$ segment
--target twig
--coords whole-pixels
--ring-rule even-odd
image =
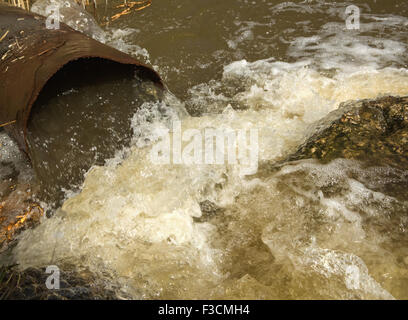
[[[8,125],[13,124],[17,121],[15,120],[2,124],[0,124],[0,128]]]
[[[0,42],[6,37],[9,32],[9,30],[7,30],[4,35],[0,38]]]
[[[133,11],[139,11],[144,9],[148,7],[152,4],[152,0],[147,0],[143,1],[129,2],[130,3],[125,2],[125,4],[119,5],[118,4],[117,8],[122,7],[128,7],[121,12],[111,17],[111,21],[113,21],[119,18],[124,15],[126,15],[132,12]],[[142,4],[142,6],[138,7],[139,8],[133,9],[133,7],[138,4]]]

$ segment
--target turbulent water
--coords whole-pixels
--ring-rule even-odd
[[[133,134],[130,148],[117,147],[117,155],[103,165],[95,166],[87,173],[81,191],[68,194],[64,203],[51,218],[45,219],[36,229],[23,232],[13,254],[20,267],[70,264],[88,268],[104,280],[107,286],[114,283],[122,287],[117,297],[146,298],[204,298],[306,299],[313,298],[358,299],[377,299],[408,298],[408,221],[406,200],[376,191],[376,187],[397,173],[395,169],[384,167],[366,167],[358,161],[338,159],[327,164],[306,160],[285,164],[278,170],[257,175],[244,175],[240,164],[157,164],[151,160],[151,150],[164,133],[173,131],[172,122],[180,119],[182,132],[192,129],[202,132],[209,128],[243,130],[258,129],[259,163],[281,160],[294,151],[310,131],[311,125],[347,100],[408,94],[408,75],[406,51],[408,36],[408,7],[404,1],[354,2],[362,9],[360,30],[346,30],[345,25],[345,8],[352,3],[324,1],[281,2],[277,1],[154,1],[151,7],[118,20],[107,27],[107,42],[153,64],[178,98],[170,94],[161,102],[147,102],[131,116]],[[115,14],[114,1],[107,12]],[[367,184],[355,177],[365,177]],[[99,8],[101,16],[105,9]]]

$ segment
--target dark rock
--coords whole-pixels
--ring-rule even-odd
[[[13,267],[0,267],[0,299],[15,300],[60,300],[105,299],[116,299],[116,295],[113,289],[108,289],[98,280],[96,275],[87,270],[78,271],[71,266],[67,266],[60,270],[60,289],[56,290],[51,290],[46,287],[46,280],[49,275],[45,273],[45,269],[37,268],[31,268],[21,271]]]
[[[306,138],[304,143],[299,146],[296,151],[281,161],[268,161],[260,164],[256,177],[263,179],[271,176],[283,166],[296,161],[308,159],[315,159],[321,163],[327,163],[339,158],[359,161],[354,171],[350,169],[345,170],[346,175],[362,183],[372,190],[380,192],[403,201],[408,197],[408,97],[395,97],[389,96],[373,100],[364,100],[347,102],[340,105],[340,107],[316,123],[311,129],[311,134]],[[334,185],[327,189],[323,188],[322,192],[328,197],[331,193],[338,194],[340,186]]]
[[[193,217],[194,222],[199,223],[206,222],[208,221],[216,215],[221,209],[220,207],[219,207],[214,203],[208,200],[199,203],[202,214],[201,217]]]
[[[287,160],[291,161],[311,158],[315,158],[325,163],[337,158],[354,159],[363,161],[368,165],[389,166],[401,169],[408,169],[408,97],[393,97],[389,96],[373,100],[365,100],[342,103],[340,107],[318,122],[311,136],[307,138],[305,143],[292,155]]]

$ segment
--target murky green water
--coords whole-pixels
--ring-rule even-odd
[[[107,27],[106,42],[153,64],[177,98],[168,97],[162,102],[144,103],[132,117],[133,140],[124,157],[118,156],[104,165],[94,166],[87,174],[81,192],[69,196],[60,209],[36,229],[25,232],[13,253],[15,261],[22,267],[67,263],[86,267],[109,283],[119,283],[123,294],[136,298],[174,298],[329,299],[408,298],[407,199],[377,191],[387,181],[398,186],[395,176],[405,177],[393,169],[379,166],[367,168],[361,162],[339,159],[324,165],[310,159],[286,164],[280,170],[257,176],[242,176],[239,165],[181,165],[152,163],[150,156],[152,143],[160,139],[160,132],[167,131],[172,120],[181,120],[182,132],[193,129],[203,132],[209,128],[258,129],[260,162],[282,160],[302,142],[312,124],[337,108],[339,103],[351,99],[374,98],[385,94],[408,95],[407,45],[408,35],[408,7],[404,1],[353,2],[361,8],[361,30],[345,30],[345,10],[349,3],[328,1],[289,2],[273,1],[153,1],[150,7],[119,19]],[[99,17],[113,15],[121,10],[113,8],[120,2],[112,1],[107,9],[102,4],[98,8]],[[193,116],[181,116],[179,111],[185,109]]]

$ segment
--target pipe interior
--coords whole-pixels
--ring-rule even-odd
[[[99,58],[84,58],[70,62],[62,68],[49,80],[40,93],[31,111],[28,123],[27,131],[29,150],[28,152],[41,187],[41,198],[47,201],[53,201],[57,204],[63,199],[66,190],[76,190],[81,185],[85,173],[94,165],[103,165],[105,160],[114,156],[115,152],[129,145],[132,135],[131,120],[133,115],[143,103],[158,99],[159,91],[158,87],[144,75],[146,71],[138,67],[122,64]]]

